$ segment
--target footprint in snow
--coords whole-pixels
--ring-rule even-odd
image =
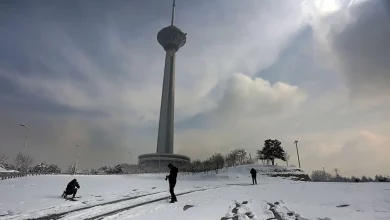
[[[254,214],[249,206],[249,202],[247,201],[243,201],[242,203],[236,202],[238,201],[233,201],[233,204],[228,205],[230,210],[232,207],[232,210],[228,212],[225,216],[226,217],[222,217],[221,220],[232,220],[245,219],[250,218],[248,219],[253,219],[255,218],[255,214]]]
[[[274,219],[278,219],[276,220],[282,219],[286,219],[284,218],[288,216],[291,217],[295,219],[304,220],[310,220],[308,219],[303,217],[299,214],[294,212],[294,211],[288,209],[284,204],[285,204],[284,201],[278,201],[280,202],[268,203],[269,207],[269,210],[273,213],[274,217],[275,218],[271,218],[268,220]],[[326,217],[324,218],[316,218],[319,220],[331,220],[330,218]],[[288,219],[290,219],[289,217]]]
[[[194,207],[194,205],[186,205],[183,207],[183,211],[185,211],[190,208]]]

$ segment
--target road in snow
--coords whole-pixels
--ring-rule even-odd
[[[52,215],[53,219],[195,219],[228,219],[236,215],[235,219],[255,219],[260,220],[273,218],[275,213],[281,219],[304,219],[343,220],[349,219],[358,220],[390,219],[390,184],[382,183],[325,183],[297,182],[264,176],[258,176],[258,185],[250,186],[249,170],[252,166],[241,166],[224,171],[219,174],[179,176],[176,193],[188,193],[178,196],[179,203],[168,204],[168,184],[164,179],[164,175],[140,175],[74,176],[79,180],[81,188],[78,194],[81,198],[77,202],[64,201],[60,196],[66,185],[74,177],[65,175],[51,176],[34,176],[0,181],[0,219],[22,219],[37,218]],[[188,204],[190,208],[182,210]],[[64,213],[58,216],[52,214]],[[271,205],[275,210],[270,211]]]

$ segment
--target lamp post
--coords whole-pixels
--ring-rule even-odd
[[[21,124],[19,125],[28,129],[28,132],[25,140],[24,147],[25,149],[27,145],[27,143],[31,129],[30,127],[25,124]]]
[[[74,167],[73,174],[74,175],[76,171],[79,159],[80,149],[81,147],[79,145],[75,145],[78,147],[78,152],[76,162]]]
[[[298,142],[297,140],[294,142],[296,146],[298,160],[299,164],[299,168],[301,168],[300,160],[299,156],[298,145],[297,146]]]
[[[129,156],[129,165],[131,162],[131,154],[132,153],[128,152]]]

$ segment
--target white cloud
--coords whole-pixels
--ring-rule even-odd
[[[252,78],[241,73],[237,73],[227,80],[224,86],[218,87],[223,89],[222,96],[213,109],[200,115],[196,119],[201,121],[202,124],[200,129],[195,128],[186,130],[178,133],[176,144],[178,151],[198,157],[203,157],[204,152],[215,151],[226,151],[235,147],[238,147],[240,143],[245,143],[245,148],[252,151],[263,142],[262,138],[254,140],[253,137],[259,137],[266,138],[276,134],[277,125],[285,119],[296,114],[297,109],[303,104],[307,97],[307,94],[296,86],[281,82],[271,84],[267,81],[261,78]],[[192,150],[197,148],[197,151]]]
[[[215,115],[223,115],[228,118],[232,114],[237,116],[255,118],[265,115],[280,115],[284,113],[291,113],[300,104],[305,100],[307,95],[302,91],[299,90],[297,86],[293,86],[282,82],[278,82],[272,85],[267,81],[259,77],[253,79],[243,74],[239,73],[232,76],[227,82],[222,98],[218,104]]]

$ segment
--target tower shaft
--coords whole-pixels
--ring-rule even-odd
[[[162,94],[160,112],[159,124],[157,146],[157,153],[164,153],[173,154],[174,136],[174,101],[175,79],[175,50],[167,50],[166,53],[164,73]]]

